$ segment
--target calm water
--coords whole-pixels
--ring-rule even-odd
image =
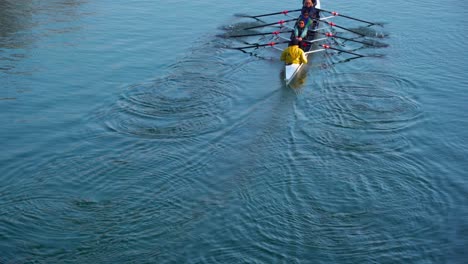
[[[314,55],[295,89],[283,86],[279,51],[270,48],[260,49],[251,54],[223,48],[258,41],[259,37],[236,40],[217,37],[259,22],[234,16],[238,13],[259,14],[298,8],[299,1],[221,1],[81,0],[0,0],[0,263],[422,263],[466,263],[468,235],[468,116],[466,30],[468,5],[464,0],[430,1],[322,1],[323,8],[368,20],[386,23],[384,27],[362,28],[362,24],[338,17],[334,23],[368,33],[366,40],[390,45],[386,48],[367,48],[347,41],[341,48],[375,56],[347,61],[348,55],[331,52]],[[265,18],[265,23],[280,20],[283,16]],[[339,30],[346,38],[354,35]]]

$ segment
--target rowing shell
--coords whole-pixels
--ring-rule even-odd
[[[289,64],[285,65],[285,81],[286,85],[289,85],[294,78],[303,66],[302,62],[301,64]],[[309,31],[309,34],[307,38],[308,41],[312,41],[315,37],[319,22],[317,22],[312,30]],[[313,44],[311,43],[305,51],[305,57],[308,58],[308,55],[313,52],[311,52],[313,48]]]
[[[285,65],[285,79],[286,85],[289,85],[290,83],[299,71],[302,68],[303,64],[288,64],[290,65]],[[307,58],[307,55],[306,56]]]
[[[315,23],[314,27],[309,32],[308,36],[304,41],[310,44],[304,49],[304,55],[306,58],[313,53],[329,50],[334,50],[343,53],[354,55],[351,59],[364,57],[368,56],[355,53],[354,52],[332,47],[326,44],[319,44],[320,49],[314,44],[326,40],[328,38],[341,39],[362,44],[368,46],[375,46],[373,43],[337,36],[331,32],[323,33],[318,32],[327,28],[319,28],[319,23],[342,29],[365,38],[365,34],[363,34],[328,21],[327,20],[339,15],[343,17],[372,25],[380,25],[379,23],[375,23],[339,14],[340,13],[328,11],[321,9],[321,12],[329,13],[332,15],[321,18],[314,19]],[[292,32],[290,31],[283,31],[285,32],[279,31],[236,35],[232,35],[228,37],[241,37],[265,35],[275,35],[274,40],[283,39],[283,41],[278,42],[270,41],[272,42],[262,44],[258,43],[240,47],[231,47],[232,49],[236,49],[245,52],[244,50],[253,48],[256,49],[260,47],[272,47],[281,51],[285,50],[275,47],[276,44],[289,43],[290,39],[280,35],[280,33]],[[285,75],[284,79],[287,86],[290,86],[291,83],[303,67],[303,64],[290,64],[285,66]],[[269,26],[275,26],[280,25],[280,28],[285,27],[293,30],[293,28],[284,24],[287,22],[297,21],[297,18],[287,20],[281,20],[274,23],[270,23],[246,28],[243,30],[249,30]],[[245,16],[247,17],[256,19],[259,17],[283,14],[286,14],[290,11],[282,11],[273,13],[254,16]],[[325,37],[317,38],[315,37],[319,35],[324,35]],[[300,9],[291,11],[300,11]],[[315,46],[318,48],[314,50]]]

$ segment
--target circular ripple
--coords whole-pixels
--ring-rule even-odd
[[[422,116],[419,104],[407,94],[408,89],[416,86],[412,82],[389,75],[379,74],[335,74],[324,81],[320,99],[312,101],[305,101],[305,108],[311,112],[313,117],[303,121],[301,127],[303,133],[320,144],[339,150],[351,151],[384,152],[407,147],[409,144],[403,132],[418,123]]]
[[[111,119],[104,121],[108,129],[128,135],[152,138],[178,138],[193,137],[215,131],[221,128],[223,124],[223,114],[232,102],[225,89],[231,85],[221,80],[210,79],[205,76],[192,74],[192,76],[182,75],[184,76],[166,78],[149,85],[133,87],[123,95],[111,112]]]
[[[104,127],[92,127],[88,133],[93,137],[99,137],[110,131],[133,137],[156,139],[194,139],[198,136],[214,132],[224,127],[226,115],[234,99],[232,94],[236,87],[232,81],[224,77],[232,68],[220,53],[221,49],[213,47],[214,43],[208,43],[204,41],[199,47],[195,46],[191,49],[189,54],[168,67],[168,75],[143,83],[130,86],[124,91],[116,102],[104,109],[98,109],[89,118],[95,123],[104,124]]]
[[[236,227],[235,238],[253,237],[252,241],[268,241],[268,243],[251,243],[259,249],[255,252],[249,252],[249,257],[267,257],[271,252],[281,252],[287,256],[295,255],[300,259],[310,259],[310,250],[319,248],[324,257],[332,255],[340,259],[352,258],[357,262],[365,262],[369,251],[393,261],[399,261],[415,248],[426,251],[430,254],[438,254],[447,249],[435,247],[429,250],[424,242],[417,239],[432,234],[436,236],[445,211],[426,206],[434,201],[446,203],[447,199],[434,182],[427,180],[429,170],[425,164],[411,157],[389,155],[387,159],[362,159],[358,164],[354,158],[344,158],[339,161],[332,159],[325,159],[318,164],[305,159],[296,162],[292,169],[285,163],[265,167],[255,166],[244,170],[256,177],[246,177],[246,182],[238,186],[237,190],[244,201],[244,206],[240,206],[236,213],[242,221]],[[353,251],[344,252],[336,247],[337,242],[352,245]]]

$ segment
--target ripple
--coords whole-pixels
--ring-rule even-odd
[[[389,33],[383,31],[382,28],[360,27],[358,28],[352,29],[359,33],[367,37],[376,38],[385,38],[389,36]]]
[[[29,177],[16,178],[13,183],[6,181],[8,185],[0,188],[2,213],[0,220],[0,232],[12,246],[0,244],[3,249],[10,249],[11,254],[5,256],[7,259],[21,261],[23,256],[30,256],[37,259],[59,259],[70,254],[64,248],[85,254],[79,258],[123,259],[122,252],[131,247],[145,252],[137,255],[157,255],[157,252],[150,253],[155,243],[160,244],[162,236],[166,242],[168,237],[197,219],[198,213],[192,213],[192,200],[181,195],[193,184],[193,176],[209,161],[201,159],[194,161],[188,161],[185,155],[172,151],[160,151],[155,158],[154,148],[148,148],[146,144],[131,144],[127,142],[118,147],[119,154],[97,150],[96,145],[88,146],[81,145],[69,154],[45,158],[38,163],[38,159],[22,161],[23,166],[14,173],[18,175],[30,170]]]
[[[229,256],[241,251],[250,258],[268,259],[272,256],[271,252],[282,252],[277,258],[294,256],[301,260],[334,258],[340,262],[371,262],[376,261],[367,253],[372,252],[387,262],[418,261],[429,256],[439,259],[448,248],[444,245],[437,247],[426,237],[439,236],[444,232],[443,220],[446,212],[443,206],[429,206],[433,203],[445,204],[449,202],[444,191],[439,189],[436,183],[427,178],[429,172],[427,166],[410,156],[401,156],[387,155],[378,159],[368,158],[357,161],[354,157],[343,157],[339,160],[332,157],[322,157],[318,163],[309,157],[296,158],[293,163],[279,162],[246,168],[239,174],[256,176],[252,177],[245,176],[242,184],[236,184],[236,190],[243,203],[236,214],[241,221],[234,219],[235,225],[230,229],[236,241],[244,239],[244,243],[237,243],[224,251],[224,256]],[[250,245],[250,251],[243,251],[245,243]],[[425,253],[422,255],[413,255],[415,251]],[[342,247],[351,249],[343,252]]]
[[[305,108],[312,113],[314,117],[300,122],[302,132],[314,141],[337,150],[360,152],[386,152],[399,149],[406,148],[410,145],[404,132],[414,126],[421,120],[422,116],[419,104],[407,94],[407,90],[416,86],[410,81],[389,75],[381,74],[356,74],[334,74],[325,80],[319,99],[314,101],[309,100],[305,102]],[[303,119],[308,114],[302,113]]]
[[[168,139],[193,137],[219,130],[223,125],[225,108],[231,104],[231,97],[222,89],[229,89],[229,84],[220,80],[208,80],[204,77],[191,76],[187,79],[183,78],[166,78],[157,82],[152,86],[140,86],[129,89],[118,102],[110,114],[110,119],[105,121],[107,129],[128,135],[158,139]]]
[[[207,50],[207,47],[214,43],[204,43],[198,47],[194,47],[189,55],[169,66],[169,75],[144,83],[132,85],[125,89],[119,100],[105,111],[101,110],[90,118],[103,123],[108,131],[116,132],[124,135],[143,138],[168,140],[193,138],[220,130],[225,124],[226,115],[234,100],[232,92],[237,89],[233,82],[223,76],[232,70],[232,66],[227,63],[219,53],[221,49],[214,48]]]

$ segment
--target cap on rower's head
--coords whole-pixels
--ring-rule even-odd
[[[291,38],[290,45],[290,46],[297,45],[299,45],[299,41],[295,38],[293,38],[292,40]]]

